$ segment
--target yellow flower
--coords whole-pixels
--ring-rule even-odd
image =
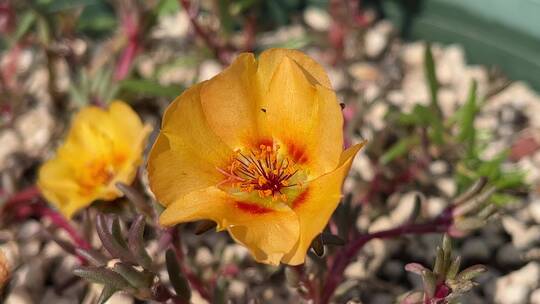
[[[163,118],[162,128],[149,157],[148,169],[151,189],[165,209],[160,218],[161,225],[169,226],[184,222],[208,219],[215,221],[220,229],[226,229],[235,240],[247,247],[257,261],[275,265],[281,262],[293,265],[302,264],[313,238],[323,230],[341,197],[341,185],[361,144],[343,151],[343,119],[340,107],[324,69],[313,60],[299,51],[282,49],[272,49],[262,53],[257,61],[251,53],[241,54],[230,67],[212,79],[193,86],[176,99],[168,108]]]
[[[146,139],[150,130],[150,126],[144,126],[136,113],[126,103],[119,101],[113,101],[107,110],[92,106],[83,109],[74,117],[71,128],[64,143],[58,150],[56,156],[43,164],[39,171],[38,186],[46,199],[59,209],[62,214],[69,218],[77,211],[90,205],[96,199],[111,200],[121,196],[121,192],[114,186],[118,182],[130,184],[136,176],[137,168],[141,161]]]
[[[6,257],[1,249],[0,250],[0,295],[1,293],[3,288],[7,283],[9,281],[10,275],[10,268],[9,263]]]

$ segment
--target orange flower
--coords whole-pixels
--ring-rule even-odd
[[[1,294],[3,288],[7,283],[9,281],[10,275],[10,268],[9,263],[6,257],[1,249],[0,250],[0,292]]]
[[[150,154],[148,168],[151,188],[158,199],[166,208],[160,218],[160,223],[169,226],[184,222],[208,219],[215,221],[220,229],[226,229],[235,240],[247,247],[257,261],[270,264],[285,263],[295,265],[303,263],[313,238],[323,230],[341,197],[341,185],[361,144],[343,151],[343,119],[340,107],[324,69],[309,57],[296,50],[272,49],[262,53],[259,59],[248,53],[241,54],[230,67],[212,79],[193,86],[176,99],[168,108],[163,118],[162,129]]]
[[[147,136],[150,130],[149,126],[144,126],[135,112],[126,103],[119,101],[114,101],[107,110],[92,106],[86,108],[80,111],[75,117],[65,143],[58,149],[56,157],[43,164],[39,171],[38,186],[46,199],[59,209],[62,214],[69,218],[77,211],[90,205],[96,199],[112,200],[122,195],[115,185],[118,182],[130,184],[136,175],[137,168],[140,163]]]

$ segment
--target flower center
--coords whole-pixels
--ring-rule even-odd
[[[78,179],[78,183],[80,186],[83,193],[90,194],[96,188],[100,186],[106,186],[114,177],[119,168],[121,167],[125,160],[125,155],[116,152],[110,159],[106,157],[92,160],[88,162]]]
[[[280,153],[280,145],[259,145],[259,149],[243,151],[237,149],[231,158],[231,164],[224,169],[218,168],[219,171],[224,174],[226,178],[221,184],[226,184],[238,191],[246,193],[257,193],[258,197],[262,199],[269,198],[273,201],[289,202],[289,194],[294,194],[299,191],[293,191],[295,187],[302,188],[303,170],[284,153]]]

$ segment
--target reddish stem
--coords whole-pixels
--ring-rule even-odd
[[[225,47],[221,44],[212,36],[202,28],[197,19],[197,12],[192,9],[190,0],[179,0],[180,3],[185,10],[189,18],[190,22],[196,33],[206,44],[214,53],[217,59],[224,65],[229,64],[231,59],[229,53]]]
[[[125,14],[122,22],[124,30],[128,38],[128,43],[126,47],[123,51],[118,62],[115,70],[114,79],[118,81],[124,79],[128,74],[136,55],[139,48],[139,34],[140,28],[137,23],[137,17],[133,14]]]
[[[425,170],[429,163],[429,156],[422,159],[420,159],[411,165],[399,175],[395,176],[391,181],[385,182],[383,173],[381,169],[376,167],[375,174],[368,187],[368,191],[360,201],[360,203],[365,204],[371,201],[375,195],[380,194],[388,194],[396,192],[401,186],[406,184],[416,179],[416,178],[421,172]]]
[[[251,52],[254,50],[255,46],[256,29],[257,21],[254,15],[249,15],[247,18],[244,29],[244,51],[247,52]]]
[[[91,248],[91,246],[79,233],[63,215],[52,209],[42,203],[37,203],[34,208],[35,212],[41,217],[50,219],[53,224],[57,227],[63,230],[68,234],[75,245],[79,248],[87,250]]]
[[[319,299],[320,294],[316,288],[314,286],[313,281],[308,278],[306,274],[304,265],[298,265],[296,266],[291,266],[297,274],[300,282],[307,290],[307,294],[303,295],[306,300],[310,300],[314,303],[319,303],[320,301],[320,297]]]
[[[31,186],[31,187],[26,188],[21,191],[14,194],[8,199],[3,208],[5,210],[12,207],[17,204],[27,202],[33,199],[37,199],[39,197],[40,193],[39,189],[35,186]],[[1,190],[0,189],[1,193],[0,194],[2,195],[6,194]]]
[[[364,246],[365,244],[374,239],[386,239],[399,237],[412,234],[418,235],[432,233],[441,233],[446,232],[448,228],[452,223],[452,220],[445,211],[442,216],[436,219],[431,222],[419,224],[407,224],[391,229],[363,235],[359,236],[347,245],[340,251],[336,254],[331,262],[328,273],[325,280],[320,303],[324,304],[328,303],[335,290],[343,278],[343,273],[346,267]]]
[[[16,218],[22,219],[34,216],[41,218],[49,218],[56,227],[65,231],[69,236],[76,247],[83,249],[89,249],[91,248],[90,244],[86,241],[64,216],[47,206],[42,199],[39,189],[35,186],[31,186],[15,194],[9,198],[2,209],[2,213],[11,212],[15,215]],[[78,256],[81,263],[86,263],[85,258]]]
[[[203,298],[211,303],[213,302],[212,296],[205,287],[204,284],[196,274],[188,267],[186,267],[184,259],[184,254],[182,250],[181,240],[179,232],[176,228],[168,229],[166,233],[171,233],[171,244],[174,251],[180,263],[181,269],[184,274],[192,287],[200,294],[202,298]]]

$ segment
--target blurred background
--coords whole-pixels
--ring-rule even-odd
[[[0,0],[0,206],[11,196],[34,184],[38,166],[53,155],[68,127],[72,113],[87,105],[104,106],[116,98],[129,103],[154,130],[150,143],[155,137],[164,108],[183,90],[220,72],[239,52],[258,52],[272,47],[299,48],[325,66],[344,109],[346,142],[368,139],[371,143],[356,159],[344,190],[354,212],[336,215],[335,222],[347,221],[355,232],[371,232],[400,225],[413,215],[426,220],[440,214],[456,196],[484,176],[498,189],[490,201],[502,210],[493,220],[467,232],[469,236],[456,241],[456,253],[463,256],[464,267],[478,263],[488,266],[488,273],[479,278],[480,285],[464,297],[462,303],[540,303],[540,95],[540,1],[536,0],[272,0],[109,0]],[[0,225],[0,244],[11,266],[12,279],[2,298],[5,303],[94,303],[100,290],[72,277],[71,270],[78,262],[63,251],[42,230],[51,224],[36,218],[14,220],[4,211]],[[243,249],[222,234],[208,233],[202,236],[186,235],[188,262],[202,279],[212,281],[212,301],[197,296],[193,302],[246,303],[256,298],[263,303],[287,303],[301,299],[292,287],[284,285],[284,268],[276,269],[254,264]],[[440,235],[427,235],[395,240],[370,242],[345,271],[345,282],[336,290],[335,303],[393,303],[400,294],[419,287],[422,283],[403,269],[410,261],[432,265]],[[130,296],[116,295],[108,303],[136,303]],[[309,262],[313,274],[324,273],[323,263]],[[415,192],[422,193],[421,211],[415,210]],[[138,187],[147,192],[145,174],[141,172]]]

